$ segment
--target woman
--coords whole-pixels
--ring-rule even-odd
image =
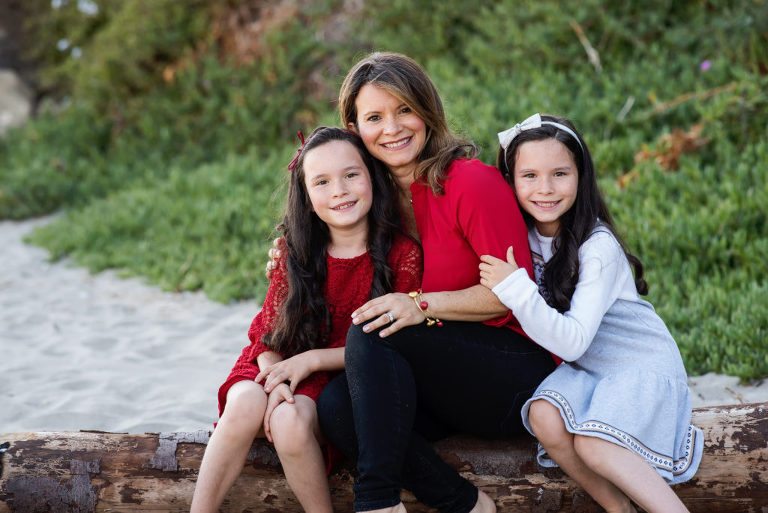
[[[346,373],[327,386],[317,402],[320,425],[330,441],[357,462],[359,474],[355,482],[355,511],[402,512],[401,488],[409,489],[422,502],[443,512],[495,512],[494,502],[436,456],[428,440],[456,431],[494,438],[510,437],[524,432],[519,411],[543,378],[555,368],[554,357],[526,337],[517,321],[490,291],[479,284],[478,266],[480,254],[503,256],[510,245],[521,258],[520,266],[533,276],[526,229],[513,192],[497,169],[474,159],[478,148],[450,133],[437,90],[422,68],[410,58],[399,54],[375,53],[356,64],[344,80],[338,101],[343,124],[360,135],[368,151],[387,166],[399,190],[399,205],[405,228],[424,248],[424,272],[420,291],[390,294],[373,299],[354,312],[345,352]]]

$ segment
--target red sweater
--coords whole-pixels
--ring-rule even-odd
[[[324,293],[331,315],[331,332],[326,348],[344,347],[348,329],[351,323],[351,313],[370,299],[370,289],[373,277],[373,263],[368,252],[349,259],[338,259],[327,255],[327,278],[324,288]],[[229,376],[218,392],[220,415],[224,410],[227,392],[234,383],[243,380],[253,380],[260,371],[256,362],[257,356],[270,349],[262,343],[262,337],[273,329],[282,303],[287,296],[288,284],[284,259],[280,259],[271,276],[270,284],[262,310],[254,318],[248,333],[250,344],[243,349]],[[393,292],[408,292],[419,288],[422,272],[421,249],[412,239],[402,236],[397,236],[388,255],[388,262],[394,273]],[[323,371],[312,374],[299,384],[295,393],[308,396],[316,401],[324,387],[335,374]]]
[[[533,268],[527,235],[528,231],[520,212],[514,192],[496,168],[485,164],[478,160],[459,159],[454,161],[447,169],[443,195],[435,195],[427,185],[416,182],[410,187],[416,221],[424,256],[424,271],[422,285],[424,292],[461,290],[479,284],[479,256],[489,254],[505,260],[508,246],[513,246],[516,262],[533,278]],[[510,310],[506,316],[484,322],[494,326],[505,326],[526,335]]]

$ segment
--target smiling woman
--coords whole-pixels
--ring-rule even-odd
[[[439,458],[428,441],[454,431],[501,438],[521,433],[520,408],[543,378],[554,368],[553,356],[527,338],[515,319],[490,291],[479,284],[479,254],[503,255],[513,245],[527,271],[532,272],[526,229],[513,192],[498,170],[475,159],[477,146],[454,135],[448,127],[440,97],[430,78],[416,62],[401,54],[375,53],[356,64],[345,79],[338,99],[342,124],[360,135],[368,151],[385,164],[398,188],[400,217],[408,234],[421,242],[425,260],[421,287],[406,293],[391,293],[372,299],[352,312],[354,326],[350,328],[345,349],[346,374],[334,379],[318,398],[318,416],[325,436],[357,463],[358,473],[355,483],[355,511],[404,511],[399,495],[402,487],[410,490],[422,503],[445,512],[475,513],[496,511],[492,500]]]
[[[358,130],[360,135],[371,154],[386,164],[391,174],[399,184],[408,184],[412,183],[419,156],[423,150],[426,143],[426,124],[406,103],[383,88],[369,83],[361,88],[356,101],[357,118],[355,123],[349,122],[349,128]]]

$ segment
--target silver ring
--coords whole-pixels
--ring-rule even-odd
[[[395,321],[395,318],[392,312],[391,311],[387,311],[385,315],[387,315],[389,319],[389,322],[392,323]]]

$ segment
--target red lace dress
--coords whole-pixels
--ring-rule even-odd
[[[370,299],[370,290],[373,274],[373,264],[368,252],[353,258],[343,259],[327,256],[328,277],[324,287],[324,293],[331,315],[331,333],[326,348],[344,347],[348,329],[351,323],[351,313]],[[260,371],[256,362],[258,355],[269,350],[262,342],[262,337],[273,328],[282,303],[287,296],[288,286],[284,261],[280,260],[272,275],[270,284],[262,310],[255,316],[248,333],[250,344],[243,349],[229,376],[218,391],[219,411],[223,415],[228,390],[235,383],[242,380],[254,380]],[[388,262],[394,273],[393,292],[408,292],[419,288],[422,274],[422,259],[420,247],[410,238],[397,236],[388,255]],[[306,395],[316,401],[325,385],[339,372],[314,372],[298,385],[294,394]]]

